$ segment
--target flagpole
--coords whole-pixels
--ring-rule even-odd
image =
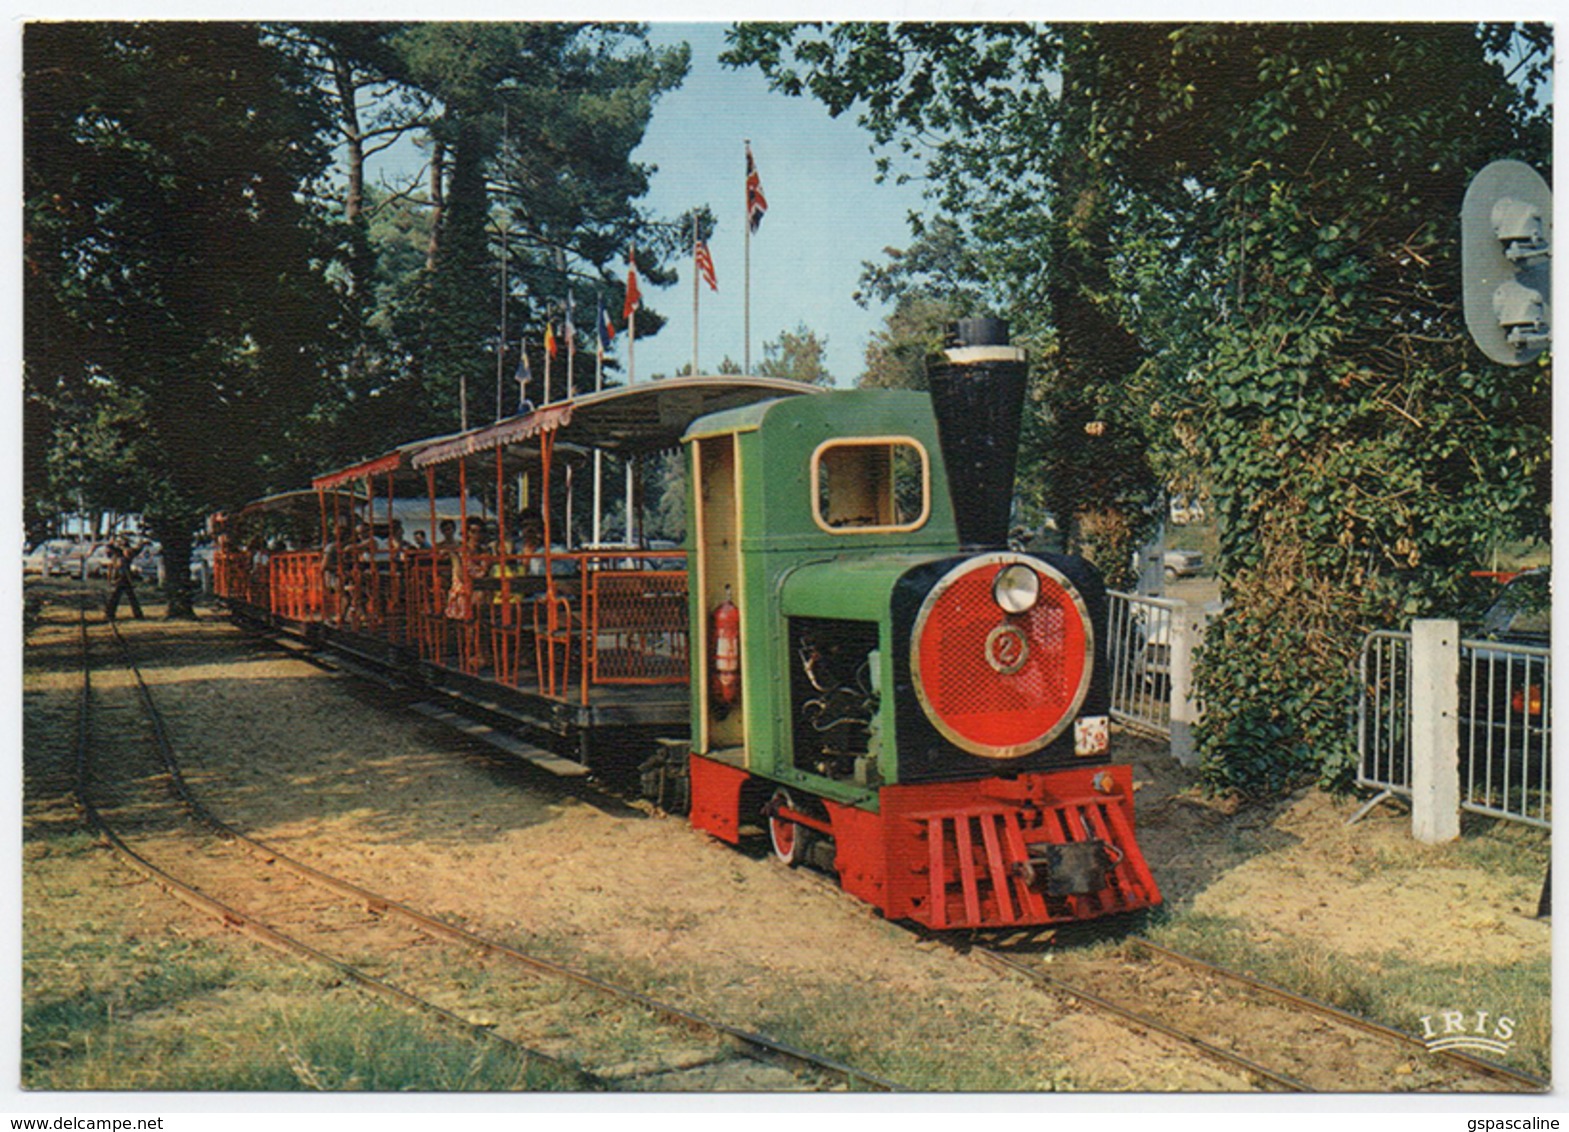
[[[633,534],[633,460],[630,454],[625,458],[625,539],[628,546],[634,545]],[[628,386],[635,384],[635,329],[636,303],[633,303],[627,317],[628,325]],[[629,274],[629,282],[635,277],[635,243],[629,251],[629,263],[633,274]]]
[[[602,542],[603,474],[603,450],[597,447],[594,451],[594,464],[592,514],[592,543],[597,548]],[[603,390],[603,377],[605,346],[603,339],[603,327],[606,317],[603,305],[603,293],[601,290],[596,311],[596,322],[594,334],[596,353],[595,392]]]
[[[632,532],[633,524],[633,462],[629,453],[625,458],[625,511],[626,545],[631,546],[635,545]],[[635,384],[635,320],[636,310],[635,305],[628,318],[628,386]]]
[[[498,337],[498,346],[496,380],[496,421],[501,420],[504,414],[504,364],[507,339],[509,249],[508,245],[509,227],[503,225],[502,232],[500,315],[500,329]]]
[[[636,304],[632,303],[627,313],[628,341],[628,385],[635,384],[635,324]],[[630,266],[629,283],[635,276],[636,267],[635,260],[635,243],[629,248],[628,261]]]
[[[692,376],[697,376],[699,372],[699,272],[697,264],[698,234],[698,223],[697,214],[694,209],[692,220],[693,303]]]
[[[566,338],[567,366],[567,382],[566,399],[571,399],[574,394],[575,342],[575,307],[572,294],[569,286],[568,293],[564,334]]]
[[[744,260],[744,316],[743,373],[751,374],[750,357],[750,239],[751,235],[750,178],[751,166],[749,144],[749,139],[744,139],[749,159],[748,164],[747,177],[744,182],[743,204]]]

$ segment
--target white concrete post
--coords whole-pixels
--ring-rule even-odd
[[[1459,739],[1458,716],[1460,652],[1460,628],[1455,620],[1425,619],[1411,622],[1411,667],[1412,833],[1416,840],[1434,845],[1459,837],[1460,794],[1459,787]]]
[[[1169,641],[1170,717],[1171,752],[1182,766],[1195,766],[1198,760],[1193,737],[1193,726],[1198,715],[1193,700],[1193,656],[1204,621],[1203,614],[1189,603],[1180,603],[1171,612]]]

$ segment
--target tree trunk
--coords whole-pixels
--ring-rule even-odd
[[[433,142],[430,177],[430,192],[432,211],[430,234],[427,249],[426,269],[430,271],[435,270],[439,252],[444,210],[443,179],[444,181],[445,146],[442,140],[438,138]]]
[[[165,575],[164,592],[167,603],[167,615],[169,619],[191,619],[195,617],[193,588],[190,569],[192,542],[190,532],[195,524],[189,521],[174,520],[158,523],[154,529],[160,538]]]
[[[347,180],[345,200],[345,218],[352,225],[357,221],[363,209],[364,169],[364,139],[359,120],[357,101],[358,88],[351,64],[341,59],[334,60],[334,77],[340,103],[339,126],[346,143],[345,171]]]

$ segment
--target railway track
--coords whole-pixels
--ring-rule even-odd
[[[1415,1037],[1265,982],[1132,935],[1115,955],[1090,958],[1056,953],[1049,965],[1033,954],[1026,957],[980,946],[971,952],[991,966],[1115,1018],[1136,1031],[1163,1035],[1272,1092],[1537,1092],[1550,1088],[1546,1080],[1455,1051],[1431,1052]]]
[[[238,831],[207,810],[185,782],[160,711],[118,626],[109,626],[124,677],[114,689],[94,689],[92,644],[84,606],[80,621],[82,660],[75,793],[85,818],[129,866],[185,903],[265,945],[326,967],[342,981],[506,1048],[533,1070],[541,1087],[578,1090],[673,1091],[895,1090],[896,1084],[805,1050],[679,1008],[468,931],[296,859]],[[99,729],[94,721],[108,714],[116,726]],[[113,779],[97,766],[113,762]],[[145,724],[146,736],[131,734]]]
[[[1132,936],[1119,955],[1091,959],[1057,951],[1051,970],[1020,955],[979,948],[969,949],[990,964],[1098,1012],[1113,1015],[1131,1029],[1177,1043],[1265,1090],[1295,1092],[1427,1092],[1540,1091],[1549,1086],[1541,1079],[1459,1053],[1430,1053],[1416,1038]],[[824,887],[837,888],[824,877]],[[366,899],[351,891],[349,898]]]

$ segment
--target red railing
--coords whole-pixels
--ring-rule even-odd
[[[219,552],[215,557],[215,585],[220,596],[270,610],[275,615],[301,622],[322,621],[412,646],[421,660],[513,686],[534,685],[543,694],[589,702],[591,687],[685,684],[689,676],[688,579],[683,552],[599,551],[546,555],[541,553],[467,554],[447,548],[333,555],[314,550],[271,553]]]
[[[324,607],[324,592],[321,551],[310,550],[273,553],[269,561],[271,610],[274,615],[298,621],[318,621],[322,619]]]

